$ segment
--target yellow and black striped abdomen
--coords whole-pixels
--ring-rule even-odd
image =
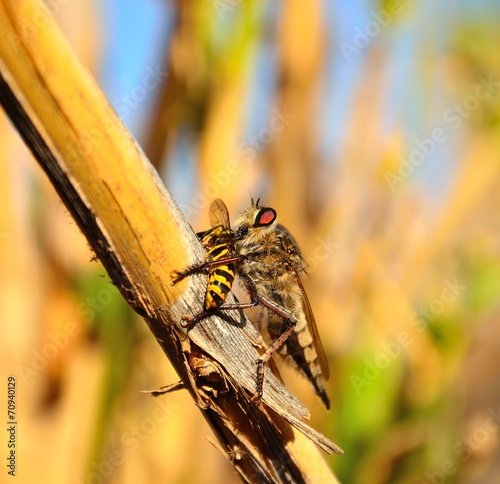
[[[236,268],[234,262],[229,264],[221,265],[210,269],[208,283],[205,300],[205,311],[213,310],[221,306],[225,300],[227,295],[231,289],[234,281]],[[210,260],[216,262],[231,257],[231,253],[230,246],[226,243],[222,243],[212,247],[208,253]]]

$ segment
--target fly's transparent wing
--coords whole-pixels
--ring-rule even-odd
[[[313,343],[315,348],[323,377],[327,380],[329,379],[329,369],[326,357],[323,349],[310,303],[300,278],[296,270],[294,270],[296,279],[301,291],[303,307],[309,330],[313,339]]]

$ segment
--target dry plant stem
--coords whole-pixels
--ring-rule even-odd
[[[266,367],[263,401],[259,407],[249,401],[255,390],[257,352],[251,341],[259,341],[259,336],[243,315],[227,314],[202,321],[186,335],[179,323],[183,314],[197,314],[201,309],[206,281],[202,275],[171,287],[169,273],[203,259],[203,251],[190,227],[137,144],[116,116],[93,79],[79,63],[41,1],[29,0],[4,1],[0,2],[0,100],[5,110],[42,167],[113,281],[131,306],[143,317],[211,427],[234,466],[245,480],[252,482],[336,482],[313,441],[327,452],[342,452],[332,442],[303,423],[309,416],[307,409],[289,393]]]

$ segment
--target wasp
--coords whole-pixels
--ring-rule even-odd
[[[300,277],[305,273],[306,264],[296,241],[284,226],[277,222],[277,212],[272,208],[259,206],[259,200],[255,201],[237,218],[234,232],[230,227],[227,209],[221,199],[216,199],[210,209],[213,228],[198,234],[208,251],[209,261],[189,268],[181,272],[175,271],[175,282],[196,272],[209,271],[209,276],[204,311],[190,320],[192,324],[208,316],[212,310],[238,310],[260,306],[267,317],[267,332],[273,342],[258,361],[257,380],[257,392],[253,400],[260,400],[263,392],[264,368],[268,360],[277,352],[293,367],[309,380],[326,408],[331,408],[326,391],[326,382],[329,377],[328,364],[321,344],[312,310]],[[231,290],[235,272],[239,276],[240,283],[249,296],[250,302],[223,305],[227,293]]]
[[[189,325],[193,325],[198,321],[207,316],[222,305],[231,289],[235,278],[236,266],[235,261],[226,262],[233,256],[234,233],[231,229],[228,210],[224,202],[220,199],[216,199],[211,204],[209,210],[209,216],[212,228],[196,234],[207,251],[206,262],[191,266],[182,271],[173,270],[171,274],[173,285],[187,276],[199,272],[208,271],[208,281],[204,304],[204,312],[192,319],[186,316],[182,319],[190,321]]]

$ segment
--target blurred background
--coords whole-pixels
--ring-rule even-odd
[[[500,3],[496,1],[314,1],[176,0],[47,2],[81,60],[90,68],[121,118],[137,138],[196,231],[208,228],[208,206],[216,196],[224,199],[234,219],[253,197],[277,209],[281,221],[295,235],[309,262],[309,277],[304,280],[331,369],[329,388],[333,409],[326,413],[307,382],[286,367],[281,371],[287,386],[312,410],[311,425],[342,446],[346,456],[324,456],[344,483],[500,483],[500,189]],[[143,321],[129,310],[90,250],[46,178],[2,113],[0,120],[0,253],[3,275],[0,279],[0,363],[5,396],[8,374],[16,377],[20,482],[57,483],[199,483],[240,482],[228,461],[206,438],[212,434],[189,397],[181,392],[155,399],[141,392],[175,382],[177,378]]]

